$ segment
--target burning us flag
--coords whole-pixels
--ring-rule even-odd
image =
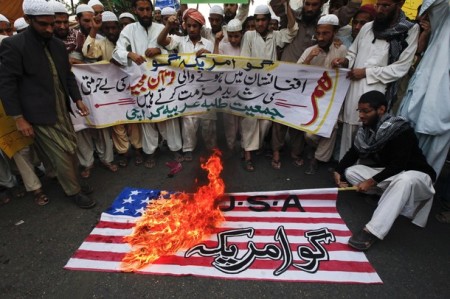
[[[125,188],[110,208],[102,214],[100,221],[66,265],[65,269],[99,271],[131,271],[142,274],[181,275],[191,275],[208,277],[284,281],[360,283],[382,283],[379,277],[362,252],[353,251],[347,244],[350,232],[336,210],[337,189],[295,190],[272,192],[236,193],[223,195],[219,209],[214,200],[223,194],[223,183],[219,177],[221,169],[220,159],[214,154],[202,168],[208,170],[210,183],[193,195],[163,192],[156,190]]]

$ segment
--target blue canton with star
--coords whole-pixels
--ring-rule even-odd
[[[104,212],[111,215],[120,215],[136,217],[140,217],[144,212],[147,206],[153,199],[157,199],[162,191],[158,190],[154,190],[134,188],[126,187],[122,191],[116,198],[112,204],[113,205]]]

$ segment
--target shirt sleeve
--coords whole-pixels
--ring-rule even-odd
[[[175,35],[169,35],[168,37],[170,38],[170,42],[165,48],[168,50],[172,50],[176,49],[180,51],[181,52],[179,49],[179,46],[182,41],[183,37],[182,37]]]
[[[242,41],[241,52],[241,56],[246,57],[253,57],[251,56],[252,50],[252,45],[251,41],[253,40],[252,37],[253,32],[251,31],[247,31],[244,35]]]
[[[237,19],[243,23],[246,19],[248,17],[249,11],[249,5],[248,3],[246,4],[241,4],[239,8],[238,9],[235,19]]]
[[[132,60],[128,59],[128,54],[131,49],[129,49],[131,46],[130,35],[131,37],[131,30],[126,30],[131,26],[126,26],[122,31],[117,42],[112,56],[115,61],[124,66],[131,66],[131,61]]]
[[[380,83],[386,84],[397,80],[401,78],[406,75],[410,68],[413,62],[414,56],[416,52],[418,43],[419,29],[419,25],[415,24],[409,31],[406,40],[408,46],[403,51],[400,55],[399,59],[393,63],[383,67],[377,66],[366,68],[366,78],[368,84]]]
[[[307,48],[303,53],[297,62],[297,64],[304,64],[304,63],[306,59],[310,53],[311,52],[311,48]]]
[[[4,39],[0,47],[0,95],[6,114],[10,116],[15,116],[22,115],[22,111],[19,100],[18,82],[23,76],[22,59],[18,50],[14,48],[8,39]]]
[[[92,58],[96,59],[100,58],[103,54],[102,47],[101,49],[101,45],[102,39],[101,41],[95,40],[97,39],[90,37],[92,36],[88,36],[85,41],[83,47],[82,51],[84,56],[88,58]]]
[[[298,24],[296,21],[294,25],[292,28],[285,28],[279,31],[278,37],[276,42],[277,46],[282,47],[283,47],[287,44],[291,43],[294,39],[296,36],[299,29]]]
[[[342,177],[345,177],[345,170],[349,167],[355,165],[359,158],[359,153],[355,147],[354,144],[350,149],[339,162],[335,169],[335,171],[339,173]]]

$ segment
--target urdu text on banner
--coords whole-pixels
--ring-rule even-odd
[[[197,57],[193,54],[170,54],[159,56],[140,66],[131,63],[129,67],[122,68],[109,64],[76,65],[72,69],[77,79],[81,93],[91,112],[90,116],[84,119],[80,118],[74,119],[75,130],[80,130],[87,127],[101,128],[125,123],[158,122],[171,118],[214,111],[230,113],[240,116],[271,120],[304,131],[326,137],[330,136],[336,121],[350,82],[346,77],[346,69],[328,69],[304,65],[250,58],[213,55]]]

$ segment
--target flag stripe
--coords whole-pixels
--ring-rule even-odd
[[[185,257],[186,250],[180,250],[173,255],[161,257],[154,264],[136,272],[144,274],[189,275],[230,279],[259,279],[275,281],[294,281],[360,283],[383,283],[363,253],[351,249],[347,244],[351,233],[340,216],[336,208],[337,189],[295,190],[269,192],[235,193],[224,196],[221,206],[225,220],[212,234],[199,243],[199,247],[216,254],[212,256],[200,256],[196,250],[190,257]],[[159,196],[160,191],[129,188],[125,188],[110,207],[102,214],[99,222],[66,265],[65,269],[120,272],[121,261],[132,248],[123,238],[132,233],[136,222],[151,201]],[[305,265],[308,261],[313,262],[315,258],[325,258],[328,254],[328,259],[320,261],[318,271],[313,274],[291,266],[279,276],[274,275],[274,271],[282,266],[284,260],[282,246],[276,237],[280,232],[284,235],[291,251],[294,264]],[[252,262],[248,268],[239,273],[227,274],[220,271],[213,266],[213,261],[228,261],[238,264],[247,254]],[[219,233],[226,233],[225,244],[219,245]],[[232,257],[220,255],[227,250],[229,255],[232,247],[236,251]],[[263,259],[259,254],[270,254],[278,259]],[[270,243],[273,248],[265,253]],[[320,238],[313,242],[311,238]],[[302,259],[302,254],[309,254]],[[258,254],[252,257],[251,252]]]

